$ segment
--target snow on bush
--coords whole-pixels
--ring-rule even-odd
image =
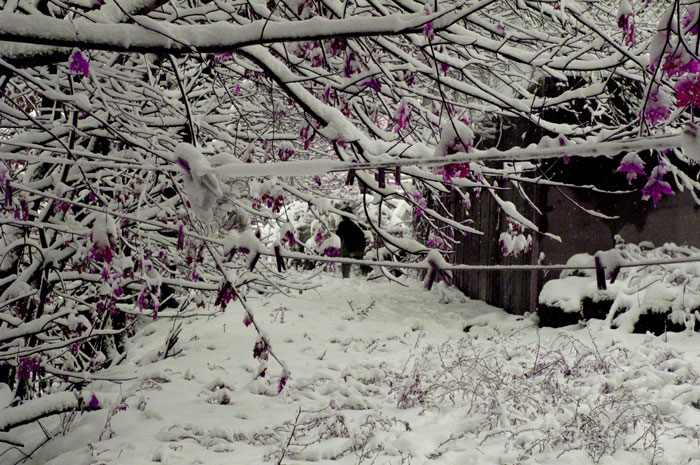
[[[668,243],[656,248],[648,242],[640,245],[619,242],[615,249],[599,252],[592,256],[588,254],[577,254],[570,258],[566,265],[590,267],[597,261],[601,267],[601,276],[597,278],[595,269],[575,269],[562,271],[560,278],[548,281],[540,292],[538,300],[539,304],[573,314],[586,313],[583,304],[586,299],[594,303],[604,302],[607,310],[601,317],[609,324],[629,332],[646,327],[638,325],[645,315],[657,315],[668,322],[661,329],[673,327],[677,329],[700,329],[700,265],[696,262],[669,264],[653,264],[655,260],[661,261],[671,259],[700,259],[700,249]],[[620,267],[627,262],[634,262],[647,261],[649,265],[630,267]],[[605,289],[600,288],[600,277],[605,282]]]

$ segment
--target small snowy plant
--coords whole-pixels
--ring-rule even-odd
[[[183,171],[183,182],[187,196],[193,211],[198,218],[204,221],[209,221],[213,218],[212,211],[217,202],[223,195],[217,179],[206,158],[199,150],[190,144],[185,143],[181,143],[176,146],[174,153],[174,161]]]

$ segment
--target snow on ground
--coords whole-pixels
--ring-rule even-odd
[[[429,464],[700,464],[700,334],[687,332],[658,337],[630,334],[604,328],[602,320],[560,329],[537,329],[536,316],[517,317],[439,286],[429,293],[417,282],[407,281],[408,287],[386,282],[318,276],[319,288],[299,295],[249,298],[258,322],[265,328],[274,351],[286,362],[292,374],[286,388],[277,396],[280,369],[271,360],[266,379],[254,379],[258,364],[251,355],[256,333],[242,324],[243,313],[238,302],[216,317],[184,320],[177,355],[163,360],[158,357],[173,321],[163,319],[142,328],[131,341],[128,360],[108,373],[137,377],[122,384],[94,382],[89,385],[105,408],[74,417],[66,435],[59,435],[40,448],[26,464],[257,464],[262,463]],[[44,435],[34,426],[15,430],[27,443],[41,442]],[[59,427],[58,418],[41,423],[49,430]],[[15,463],[11,450],[0,457],[2,463]]]

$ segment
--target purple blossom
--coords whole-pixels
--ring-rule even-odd
[[[626,173],[627,177],[628,183],[632,183],[632,180],[636,179],[637,175],[645,175],[644,166],[644,161],[635,153],[629,153],[624,157],[619,166],[616,172]]]
[[[402,99],[399,106],[392,119],[395,125],[394,132],[398,132],[404,128],[407,124],[410,116],[410,107],[406,99]]]
[[[184,231],[184,224],[180,223],[178,227],[177,249],[178,250],[182,250],[184,247],[184,242],[185,238]]]
[[[340,257],[340,251],[338,248],[334,247],[328,247],[321,252],[321,256],[336,257]]]
[[[380,82],[376,79],[373,78],[368,81],[362,83],[362,85],[370,87],[376,91],[378,92],[381,90],[381,86]]]
[[[683,29],[688,29],[687,33],[688,32],[691,34],[698,35],[698,13],[700,6],[696,4],[686,6],[686,11],[682,19],[682,23]]]
[[[433,23],[432,21],[429,21],[425,24],[424,29],[424,33],[427,39],[430,41],[434,40],[435,38]],[[425,16],[426,15],[427,16],[431,15],[432,11],[431,10],[427,5],[424,9]]]
[[[662,180],[664,175],[669,171],[661,162],[657,167],[655,167],[648,179],[647,183],[642,190],[643,200],[651,198],[655,208],[663,195],[675,195],[670,185],[666,182]]]
[[[623,36],[625,44],[629,46],[634,46],[636,42],[634,33],[635,31],[635,26],[634,15],[631,4],[627,0],[622,0],[619,7],[617,19],[618,21],[618,25],[623,31]]]
[[[286,385],[289,378],[289,373],[285,371],[281,377],[278,386],[278,395],[283,390]]]
[[[94,410],[98,408],[99,408],[99,401],[97,397],[93,394],[88,404],[88,408]]]
[[[30,379],[31,375],[39,372],[42,360],[38,355],[33,357],[25,357],[21,358],[17,371],[19,379],[26,381]]]
[[[674,88],[676,92],[677,107],[685,107],[689,105],[693,108],[700,108],[700,73],[695,73],[693,74],[689,74],[679,79]]]
[[[351,75],[360,71],[361,69],[361,62],[355,52],[351,50],[346,59],[345,63],[344,72],[344,76],[347,78],[351,77]]]
[[[315,138],[315,133],[309,124],[303,124],[300,130],[300,138],[303,142],[304,150],[308,150],[311,142]]]
[[[427,241],[426,240],[426,245],[431,248],[435,248],[441,250],[447,250],[447,245],[442,238],[438,236],[433,233],[430,233],[430,234]]]
[[[435,171],[436,174],[441,174],[446,182],[452,182],[452,178],[466,178],[470,171],[470,166],[468,162],[464,163],[458,163],[448,164],[438,168]]]
[[[431,41],[435,38],[433,26],[433,23],[434,22],[430,21],[425,24],[424,29],[424,33],[427,38]]]
[[[228,52],[218,53],[215,54],[214,63],[217,65],[224,63],[225,63],[231,60],[233,55],[233,52],[229,51]]]
[[[688,53],[685,48],[679,48],[672,53],[668,53],[665,58],[662,67],[662,71],[666,73],[669,77],[678,76],[688,73],[697,73],[700,68],[698,61],[694,59],[692,55]]]
[[[413,196],[415,201],[418,205],[418,206],[415,211],[415,213],[416,217],[420,217],[423,213],[425,208],[426,208],[426,203],[424,198],[419,194],[414,194]]]
[[[278,158],[282,161],[286,161],[288,160],[294,155],[295,151],[293,147],[287,146],[282,146],[278,151]]]
[[[81,345],[83,341],[77,341],[71,345],[71,353],[75,355],[77,355]]]
[[[646,107],[644,115],[645,120],[649,122],[652,126],[656,126],[660,121],[665,120],[670,116],[670,108],[671,102],[667,94],[663,90],[657,89],[652,90],[646,101]]]
[[[282,244],[288,244],[292,247],[296,242],[296,240],[293,229],[287,229],[284,233],[281,239]]]
[[[81,74],[85,77],[88,77],[89,73],[89,62],[85,59],[80,51],[76,49],[71,57],[69,66],[70,72],[77,74]]]
[[[215,306],[220,306],[222,311],[225,311],[227,306],[233,299],[234,302],[237,298],[237,295],[233,287],[229,281],[225,281],[219,288],[215,302]]]
[[[259,336],[255,344],[254,343],[253,354],[254,358],[257,358],[264,361],[268,360],[269,352],[269,345],[267,341],[263,336]]]

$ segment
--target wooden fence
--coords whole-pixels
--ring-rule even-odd
[[[450,197],[450,210],[458,222],[470,218],[475,228],[483,232],[483,235],[469,234],[457,242],[451,261],[457,264],[490,265],[511,265],[536,263],[539,255],[539,242],[537,237],[533,237],[533,250],[516,258],[503,256],[499,243],[500,234],[507,230],[508,220],[489,192],[482,192],[477,199],[472,193],[472,205],[468,212],[462,203],[460,197],[454,193]],[[465,271],[455,273],[454,284],[470,298],[482,300],[492,305],[503,308],[510,313],[522,314],[528,311],[535,311],[536,300],[538,293],[538,271]],[[504,200],[513,202],[521,213],[537,224],[534,208],[514,189],[498,191],[498,195]],[[542,187],[534,185],[522,186],[530,199],[538,203]]]

